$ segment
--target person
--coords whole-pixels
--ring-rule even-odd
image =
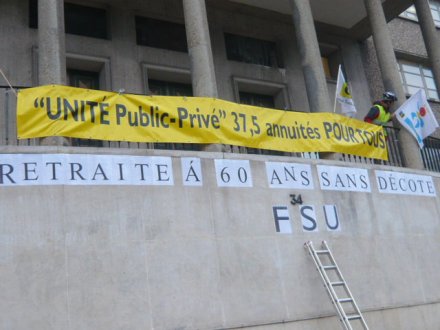
[[[367,114],[364,118],[364,122],[372,123],[377,125],[384,126],[392,120],[393,114],[390,113],[390,109],[393,104],[397,99],[395,93],[388,91],[383,94],[382,100],[374,102],[372,106]]]

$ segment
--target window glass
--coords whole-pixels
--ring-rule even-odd
[[[402,68],[404,72],[415,73],[415,74],[419,74],[420,71],[418,67],[416,66],[404,64],[402,64]]]
[[[28,8],[29,12],[29,27],[32,28],[38,28],[38,4],[37,0],[29,0],[29,4]]]
[[[440,2],[430,1],[429,5],[431,10],[431,12],[434,22],[436,26],[440,26]],[[417,21],[418,21],[418,18],[416,12],[415,6],[414,5],[405,10],[402,14],[401,12],[400,17],[402,17]]]
[[[423,69],[423,75],[426,77],[433,77],[432,71],[428,69]]]
[[[154,95],[177,96],[193,96],[192,87],[190,84],[177,83],[173,82],[163,81],[150,79],[148,81],[150,93]]]
[[[185,25],[150,18],[135,16],[136,32],[136,40],[138,45],[184,52],[188,52],[187,45]]]
[[[402,82],[407,93],[411,95],[415,93],[420,89],[424,89],[428,98],[434,99],[438,100],[439,98],[435,82],[433,78],[432,70],[428,68],[416,63],[412,63],[405,61],[401,61],[398,63],[399,69],[401,74]]]
[[[240,102],[240,103],[250,105],[268,108],[275,108],[275,104],[274,97],[270,95],[265,95],[252,93],[244,92],[239,92]]]
[[[433,78],[427,77],[425,77],[425,81],[428,89],[436,89],[435,83]]]
[[[422,77],[418,75],[405,73],[406,84],[411,85],[416,86],[423,87]]]
[[[97,38],[107,39],[107,20],[106,11],[103,9],[83,6],[69,3],[65,3],[64,7],[65,17],[65,32],[71,34],[79,35]]]
[[[68,69],[67,72],[68,77],[70,86],[89,89],[99,89],[99,73],[97,72],[93,72],[78,70],[74,70]]]
[[[277,57],[276,44],[273,42],[253,38],[230,34],[227,33],[224,35],[227,55],[228,60],[232,60],[242,62],[273,67],[279,67],[281,66]]]

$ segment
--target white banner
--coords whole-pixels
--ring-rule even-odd
[[[182,177],[182,181],[183,185],[188,186],[203,186],[203,180],[201,162],[200,158],[188,157],[181,157]]]
[[[220,187],[252,187],[253,185],[250,164],[248,160],[235,160],[219,159],[215,159],[215,168],[216,172],[217,184]]]
[[[388,171],[382,171],[376,170],[375,172],[378,189],[380,193],[399,194],[436,197],[436,193],[435,186],[432,177],[428,176],[396,172]]]
[[[171,157],[154,157],[132,156],[102,155],[67,154],[0,154],[0,186],[39,185],[162,185],[169,186],[174,185],[173,171]]]
[[[268,182],[269,188],[302,189],[313,189],[314,187],[311,169],[311,166],[306,164],[291,163],[273,162],[266,162],[266,171]]]
[[[365,192],[371,192],[371,188],[370,183],[368,172],[366,169],[332,166],[317,165],[318,174],[321,188],[323,190],[348,191]]]
[[[421,88],[417,93],[413,94],[409,99],[404,102],[400,108],[396,111],[395,116],[404,128],[405,127],[416,139],[421,149],[424,145],[423,140],[434,132],[439,125],[426,98],[425,91]]]

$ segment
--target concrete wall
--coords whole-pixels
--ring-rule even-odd
[[[328,242],[356,299],[372,329],[436,329],[440,323],[440,293],[438,279],[440,268],[440,225],[440,196],[430,197],[378,193],[374,169],[410,173],[405,169],[362,165],[368,170],[372,193],[320,190],[316,164],[342,166],[340,162],[318,161],[272,156],[241,156],[235,154],[126,150],[123,155],[160,155],[173,157],[174,186],[47,186],[0,186],[0,329],[221,329],[239,327],[263,329],[339,329],[338,321],[312,261],[302,245],[308,240]],[[269,188],[265,167],[266,160],[311,164],[315,189],[311,190]],[[214,159],[250,160],[253,188],[218,187],[215,175]],[[190,187],[182,185],[181,155],[202,158],[203,187]],[[40,147],[1,147],[0,162],[5,163],[4,153],[80,153],[103,154],[103,149]],[[290,204],[291,193],[301,194],[304,204],[316,206],[317,232],[303,232],[301,225],[299,206]],[[291,234],[276,233],[272,206],[287,205],[293,230]],[[342,230],[335,232],[327,231],[322,207],[327,204],[336,205]],[[416,172],[433,177],[436,191],[440,190],[440,174]],[[120,150],[106,150],[117,155]]]

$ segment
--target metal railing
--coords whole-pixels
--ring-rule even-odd
[[[341,160],[347,162],[355,163],[372,164],[376,164],[387,165],[392,166],[403,167],[403,161],[401,155],[398,137],[398,134],[400,129],[392,127],[386,126],[384,128],[387,134],[387,139],[386,139],[388,151],[388,161],[374,159],[346,154],[342,154]]]
[[[424,147],[421,151],[422,158],[425,169],[436,172],[440,172],[440,139],[432,137],[427,137],[424,141]]]

